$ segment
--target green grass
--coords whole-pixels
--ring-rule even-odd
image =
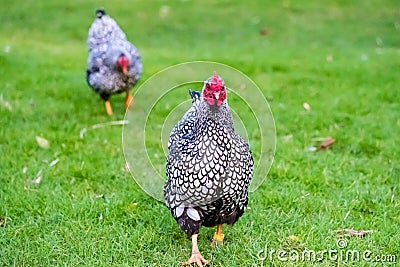
[[[199,238],[200,250],[213,266],[372,266],[370,262],[341,262],[325,260],[315,263],[271,260],[259,261],[256,254],[265,248],[302,251],[306,248],[318,251],[337,248],[334,230],[344,228],[377,231],[363,238],[347,238],[348,248],[360,251],[370,250],[375,255],[395,255],[400,263],[400,185],[400,103],[399,79],[400,67],[400,31],[399,4],[397,0],[345,1],[322,2],[312,1],[135,1],[71,1],[61,4],[56,1],[2,1],[0,34],[0,265],[9,266],[111,266],[177,266],[190,255],[190,241],[179,229],[166,207],[143,193],[126,170],[121,141],[121,126],[112,126],[88,131],[82,140],[79,136],[80,130],[93,124],[123,119],[122,96],[112,97],[115,116],[106,117],[102,101],[87,87],[85,79],[87,30],[93,19],[95,9],[102,5],[114,17],[142,54],[144,67],[143,81],[159,71],[174,64],[194,60],[210,60],[230,65],[245,73],[257,83],[268,100],[274,115],[277,131],[277,149],[274,163],[267,179],[257,191],[250,194],[249,208],[234,227],[227,227],[224,246],[213,248],[208,245],[214,229],[203,228]],[[307,148],[319,144],[313,139],[331,136],[337,141],[326,151],[310,152]],[[51,143],[47,150],[37,146],[36,135],[45,138]],[[43,178],[39,184],[32,183],[41,169]],[[305,101],[311,105],[311,112],[305,111],[302,106]],[[168,10],[166,17],[160,17],[160,9]],[[260,35],[261,28],[269,30],[267,35]],[[49,163],[59,158],[57,165],[49,167]],[[290,240],[291,235],[297,236],[299,241]]]

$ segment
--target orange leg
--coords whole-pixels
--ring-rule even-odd
[[[185,262],[181,262],[181,265],[189,265],[193,263],[196,263],[198,267],[203,267],[203,263],[206,264],[210,263],[209,262],[208,260],[204,259],[204,257],[200,254],[197,243],[197,234],[196,234],[192,236],[192,254],[189,260]]]
[[[106,102],[105,100],[105,105],[107,114],[111,116],[113,114],[110,102],[109,101],[108,99]]]
[[[133,97],[130,91],[126,91],[125,105],[125,109],[128,109],[130,105],[134,104],[133,103]]]
[[[212,245],[221,244],[222,244],[224,238],[224,234],[222,232],[222,224],[218,224],[217,226],[217,230],[213,237]]]

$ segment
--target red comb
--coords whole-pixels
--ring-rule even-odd
[[[122,67],[127,67],[129,64],[129,62],[128,58],[123,55],[122,55],[118,58],[117,63]]]
[[[218,85],[223,86],[224,84],[223,80],[219,77],[216,71],[214,71],[214,75],[212,79],[211,80],[211,84],[215,84]]]
[[[205,83],[207,84],[207,88],[211,89],[213,91],[218,91],[224,88],[224,82],[218,75],[216,71],[214,71],[214,76],[208,79]]]
[[[226,92],[224,82],[218,75],[216,71],[214,71],[214,75],[208,79],[205,83],[205,87],[203,91],[203,95],[205,102],[206,100],[210,106],[211,104],[211,106],[215,104],[218,106],[220,106],[226,98]]]

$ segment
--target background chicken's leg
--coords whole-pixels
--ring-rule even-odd
[[[110,102],[109,101],[108,99],[106,102],[105,100],[105,105],[107,114],[111,116],[113,114]]]
[[[128,108],[131,103],[132,101],[133,103],[133,97],[130,91],[126,91],[125,105],[125,109],[129,109]]]

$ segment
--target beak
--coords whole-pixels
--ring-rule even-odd
[[[126,75],[127,75],[128,71],[127,72],[127,67],[123,67],[122,70],[123,74]]]
[[[214,92],[215,99],[218,100],[219,98],[220,92]]]

